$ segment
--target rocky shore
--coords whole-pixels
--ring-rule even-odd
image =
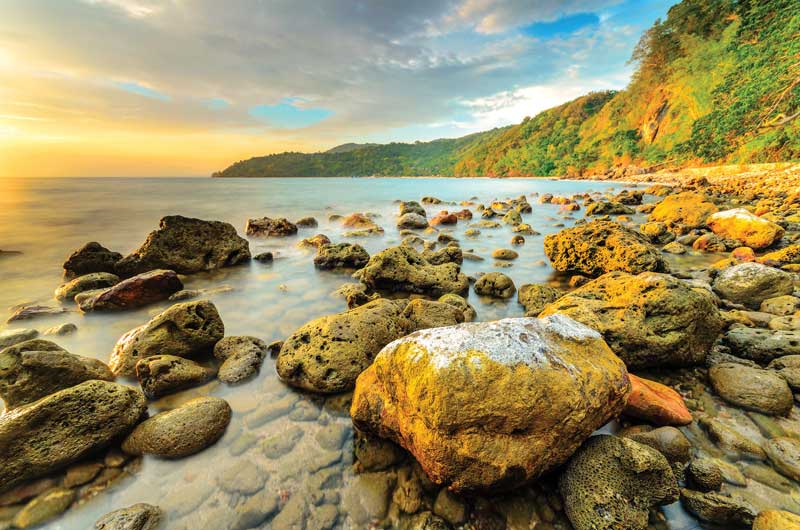
[[[341,231],[314,234],[321,224],[313,218],[252,217],[242,229],[247,239],[230,223],[170,215],[127,257],[92,241],[65,258],[63,285],[54,285],[53,300],[11,308],[8,330],[0,331],[0,395],[6,407],[0,418],[0,530],[48,526],[124,481],[135,482],[143,462],[195,460],[199,469],[223,458],[225,465],[164,497],[162,506],[141,502],[117,506],[94,524],[104,530],[299,528],[397,528],[410,530],[547,529],[599,530],[693,528],[797,529],[800,519],[800,177],[791,166],[738,175],[633,175],[647,185],[630,184],[618,193],[538,194],[447,202],[431,196],[396,201],[396,220],[362,212],[331,213],[327,221]],[[342,281],[335,295],[339,309],[287,330],[281,340],[228,333],[226,316],[210,298],[227,289],[194,285],[206,273],[247,266],[281,275],[283,249],[256,254],[250,244],[293,241],[319,274]],[[36,322],[78,312],[86,318],[157,307],[120,336],[105,360],[73,354],[57,342],[81,328],[64,324],[39,333]],[[531,283],[514,271],[525,245],[541,245],[554,274],[551,283]],[[543,237],[527,222],[535,210],[546,210],[559,230]],[[508,243],[483,256],[470,247],[488,233],[503,233]],[[483,304],[519,304],[518,318],[486,319]],[[394,223],[402,240],[377,251],[366,242],[385,237],[387,222]],[[481,263],[482,273],[465,273],[465,262]],[[214,393],[227,387],[247,390],[241,394]]]

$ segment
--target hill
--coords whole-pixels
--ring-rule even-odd
[[[599,174],[618,167],[638,166],[651,168],[719,163],[779,162],[800,159],[800,4],[795,0],[684,0],[671,8],[667,17],[645,32],[632,56],[637,69],[628,87],[623,91],[592,93],[524,120],[519,124],[458,138],[413,143],[371,144],[346,144],[323,154],[282,153],[238,162],[214,176],[339,176],[362,175],[532,176]]]

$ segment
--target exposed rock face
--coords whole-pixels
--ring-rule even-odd
[[[157,269],[134,276],[101,291],[88,293],[88,297],[78,299],[79,307],[83,312],[98,311],[119,310],[136,308],[156,302],[166,300],[174,293],[183,289],[183,285],[175,272],[171,270],[163,270]]]
[[[518,291],[518,301],[525,309],[525,316],[532,317],[536,317],[543,310],[545,306],[555,301],[566,293],[564,291],[557,288],[539,284],[525,284],[520,287]]]
[[[95,524],[95,530],[154,530],[158,527],[162,514],[159,507],[143,503],[139,503],[131,506],[113,511],[101,517]]]
[[[4,462],[0,469],[0,491],[24,481],[41,476],[74,462],[109,443],[114,439],[130,431],[146,411],[146,403],[143,394],[138,390],[111,382],[92,380],[52,394],[33,403],[6,413],[0,417],[0,454],[4,455]]]
[[[631,440],[607,435],[600,435],[589,438],[570,460],[560,480],[560,490],[564,500],[565,512],[576,530],[644,530],[647,526],[649,509],[674,502],[678,499],[678,485],[666,458],[655,449]]]
[[[688,228],[698,228],[704,226],[709,216],[718,211],[717,207],[707,199],[705,195],[694,192],[684,192],[666,197],[652,210],[648,220],[664,222],[671,226],[682,225]]]
[[[96,242],[90,242],[73,252],[67,259],[63,265],[65,278],[69,279],[88,274],[101,272],[110,273],[115,273],[117,262],[122,259],[122,254],[111,251]]]
[[[148,398],[152,399],[178,391],[205,383],[215,376],[216,371],[202,366],[190,360],[170,355],[153,355],[139,360],[136,366],[136,375],[144,393]]]
[[[475,282],[474,289],[477,294],[491,297],[504,299],[511,298],[516,291],[516,287],[510,277],[498,272],[490,272],[483,275]]]
[[[225,400],[213,397],[204,397],[190,400],[176,409],[160,413],[139,424],[123,442],[122,449],[127,453],[136,455],[149,454],[169,458],[180,458],[194,454],[214,444],[224,433],[232,414],[231,408]]]
[[[133,329],[123,335],[117,343],[111,355],[109,366],[115,375],[134,376],[136,363],[141,359],[166,352],[170,355],[186,358],[211,351],[214,346],[224,335],[224,325],[214,305],[208,301],[202,300],[177,304],[169,308],[152,319],[148,323]]]
[[[321,269],[326,270],[341,268],[350,268],[359,269],[366,265],[370,258],[366,250],[361,246],[357,244],[345,243],[329,244],[320,246],[314,259],[315,266]]]
[[[72,301],[76,295],[82,292],[91,290],[108,288],[120,282],[120,278],[113,274],[101,272],[99,273],[92,273],[78,277],[64,284],[57,288],[54,294],[56,299],[62,301],[67,300]]]
[[[284,218],[274,218],[264,217],[262,218],[248,219],[245,231],[248,236],[255,237],[284,237],[296,234],[298,230],[297,226]]]
[[[372,256],[366,266],[355,274],[368,287],[375,290],[398,291],[426,294],[433,296],[440,296],[447,293],[461,293],[467,290],[469,284],[466,275],[460,272],[460,266],[456,263],[448,262],[437,265],[431,263],[415,250],[407,246],[399,246],[389,248]]]
[[[745,305],[753,309],[758,309],[764,300],[778,296],[791,294],[794,288],[791,274],[768,266],[753,262],[748,262],[726,268],[719,273],[714,280],[713,287],[715,292],[722,297],[733,302]]]
[[[629,374],[632,388],[623,413],[628,416],[641,419],[657,425],[689,425],[693,419],[681,396],[673,389],[665,385]]]
[[[762,249],[770,246],[782,238],[785,230],[775,223],[757,216],[742,208],[714,213],[708,217],[707,224],[712,231],[719,236],[737,240],[746,246],[756,250]]]
[[[544,242],[545,253],[555,269],[561,272],[578,272],[592,276],[596,276],[613,271],[622,271],[634,274],[646,271],[668,272],[668,267],[660,253],[644,236],[613,222],[597,220],[563,230],[559,233],[546,236]]]
[[[56,344],[48,340],[34,339],[5,349],[0,352],[0,396],[4,401],[8,410],[30,403],[55,392],[93,379],[109,381],[115,379],[107,365],[99,360],[71,354]]]
[[[230,336],[222,339],[214,346],[214,356],[222,362],[220,366],[218,376],[220,380],[227,384],[236,384],[248,379],[257,374],[268,351],[268,346],[264,341],[255,337],[243,336]]]
[[[515,487],[564,462],[589,434],[621,411],[629,390],[626,369],[595,331],[560,315],[542,319],[522,318],[460,325],[415,332],[386,346],[358,379],[350,413],[357,429],[391,439],[410,451],[433,481],[454,490],[486,490]]]
[[[793,405],[793,395],[786,381],[777,374],[773,372],[736,363],[721,363],[709,368],[709,378],[716,392],[725,400],[739,407],[770,415],[788,415]]]
[[[341,313],[325,316],[306,323],[284,341],[276,361],[276,369],[280,377],[289,384],[306,390],[327,393],[335,393],[352,389],[359,374],[372,363],[373,358],[385,345],[410,331],[410,323],[402,314],[405,302],[383,299],[378,299],[354,309]]]
[[[118,262],[116,267],[117,275],[130,276],[156,269],[169,269],[181,274],[188,274],[236,265],[249,260],[251,256],[248,241],[239,236],[231,224],[218,221],[208,221],[175,215],[162,218],[158,230],[151,232],[143,244],[135,251]]]
[[[692,289],[688,284],[669,275],[654,273],[643,273],[636,276],[621,272],[612,272],[586,284],[545,307],[542,316],[558,313],[564,314],[602,333],[609,346],[631,368],[674,366],[684,366],[702,363],[707,353],[721,331],[723,323],[710,293],[702,289]]]

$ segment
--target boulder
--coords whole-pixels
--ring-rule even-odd
[[[122,276],[131,276],[156,269],[169,269],[181,274],[189,274],[236,265],[249,260],[251,256],[248,241],[239,236],[231,224],[224,222],[202,220],[175,215],[162,218],[158,229],[150,233],[143,244],[135,251],[117,263],[116,272]]]
[[[410,301],[401,315],[408,320],[410,331],[454,325],[465,321],[465,314],[463,308],[445,302],[420,299],[416,299]]]
[[[214,348],[214,356],[223,363],[219,367],[218,379],[227,384],[237,384],[250,378],[258,373],[268,350],[268,345],[262,340],[255,337],[245,336],[228,336],[217,342]]]
[[[454,225],[458,223],[458,218],[456,215],[445,210],[443,210],[434,216],[429,222],[430,226],[447,225]]]
[[[689,425],[693,420],[692,415],[686,406],[682,397],[673,389],[660,383],[629,374],[629,378],[631,382],[631,392],[623,412],[627,416],[641,419],[656,425]]]
[[[64,274],[65,278],[70,279],[87,274],[103,272],[108,273],[114,273],[116,270],[116,265],[122,258],[122,254],[111,251],[96,242],[90,242],[73,252],[63,264]]]
[[[780,316],[786,316],[793,315],[799,311],[800,311],[800,297],[789,295],[784,295],[767,299],[762,302],[759,309],[760,311]]]
[[[668,196],[658,203],[648,217],[648,221],[658,221],[666,223],[671,226],[681,225],[690,228],[697,228],[705,226],[707,218],[719,210],[704,194],[693,192],[683,192]]]
[[[96,359],[71,354],[53,342],[41,339],[35,339],[12,346],[0,351],[0,397],[4,400],[7,411],[28,404],[53,393],[79,384],[89,380],[100,380],[111,381],[115,378],[107,365]]]
[[[428,222],[424,215],[421,215],[417,213],[410,212],[403,215],[397,220],[397,227],[403,229],[423,229],[428,227]]]
[[[330,239],[324,234],[317,234],[311,237],[305,238],[296,244],[297,248],[313,248],[317,249],[322,246],[331,244]]]
[[[231,418],[232,410],[225,400],[214,397],[203,397],[193,399],[174,409],[159,413],[139,424],[122,443],[122,448],[126,453],[134,455],[150,454],[167,458],[180,458],[194,454],[212,445],[222,437]]]
[[[520,287],[518,291],[518,302],[525,308],[525,316],[532,317],[538,316],[545,306],[555,301],[566,293],[558,288],[537,284],[525,284]]]
[[[775,359],[770,362],[767,368],[775,371],[786,380],[792,390],[796,391],[800,391],[800,355],[787,355]],[[800,333],[797,333],[796,335],[798,341],[800,341]]]
[[[778,510],[764,510],[758,514],[753,523],[752,530],[797,530],[800,526],[800,515],[794,514],[790,512]]]
[[[66,488],[55,488],[40,495],[24,506],[13,518],[13,528],[24,529],[39,527],[44,523],[57,517],[67,510],[74,501],[76,497],[76,492]]]
[[[795,481],[800,481],[800,441],[794,438],[788,437],[779,437],[768,440],[764,445],[764,449],[768,459],[776,470]]]
[[[460,272],[460,265],[451,261],[439,264],[433,264],[412,248],[403,245],[395,247],[391,247],[372,256],[364,267],[353,276],[360,279],[369,289],[387,291],[401,291],[424,294],[437,297],[447,293],[459,294],[467,290],[469,284],[466,275]]]
[[[546,306],[542,312],[542,316],[559,313],[566,315],[602,333],[609,346],[631,368],[685,366],[702,363],[723,327],[723,322],[710,293],[702,288],[692,289],[687,283],[668,275],[656,273],[629,274],[622,272],[612,272],[584,285]]]
[[[77,298],[80,310],[85,312],[118,310],[131,309],[168,299],[171,295],[183,289],[183,284],[174,271],[157,269],[131,277],[103,290],[86,292],[87,296],[83,298]]]
[[[620,435],[655,449],[665,456],[670,463],[679,463],[683,464],[689,461],[692,449],[692,445],[686,436],[677,428],[670,426],[664,426],[656,428],[652,428],[648,426],[643,426],[638,428],[634,427],[628,430],[630,432],[621,432]]]
[[[692,460],[686,469],[687,482],[700,491],[719,491],[723,482],[723,474],[721,468],[713,459],[700,457]]]
[[[451,293],[443,295],[437,301],[449,304],[461,310],[464,316],[464,322],[470,322],[475,320],[477,316],[477,312],[467,301],[464,297]]]
[[[294,223],[297,227],[302,228],[313,228],[318,226],[318,221],[313,217],[303,217]]]
[[[136,376],[144,393],[148,398],[153,399],[188,388],[206,383],[216,375],[216,371],[205,367],[193,361],[171,355],[153,355],[139,360],[135,365]]]
[[[112,382],[92,380],[52,394],[26,406],[7,412],[0,417],[0,454],[4,455],[3,464],[0,468],[0,492],[26,480],[43,476],[74,462],[106,446],[112,441],[130,431],[146,411],[145,398],[139,390]]]
[[[756,514],[755,509],[744,501],[713,492],[705,493],[682,488],[680,498],[682,504],[686,510],[695,515],[698,519],[728,528],[744,527],[749,528],[752,524]]]
[[[641,233],[645,235],[652,243],[657,244],[664,245],[674,241],[676,236],[673,232],[669,231],[668,226],[662,222],[652,221],[640,225],[639,229]]]
[[[329,270],[339,268],[350,268],[359,269],[365,266],[370,258],[366,250],[361,246],[357,244],[346,243],[330,244],[319,246],[314,261],[315,267],[325,270]]]
[[[479,295],[503,299],[511,298],[516,291],[516,287],[510,277],[498,272],[490,272],[483,275],[475,282],[474,287],[475,293]]]
[[[725,268],[717,275],[713,283],[713,288],[716,293],[723,298],[748,307],[752,309],[758,309],[763,301],[774,297],[791,294],[794,289],[792,275],[786,272],[754,262],[747,262]]]
[[[793,405],[793,395],[788,385],[784,379],[774,372],[737,363],[721,363],[709,368],[709,378],[714,389],[720,397],[732,404],[745,409],[769,415],[788,415]]]
[[[100,272],[98,273],[92,273],[80,276],[62,285],[56,289],[54,295],[57,300],[63,301],[67,300],[72,301],[76,295],[85,291],[108,288],[120,282],[120,277],[110,273]]]
[[[354,213],[345,217],[341,220],[342,226],[346,228],[369,229],[379,228],[371,218],[366,215],[359,213]]]
[[[800,264],[800,244],[793,244],[781,249],[770,252],[760,257],[757,261],[761,263],[777,266],[782,266],[796,264]]]
[[[400,203],[399,216],[401,217],[404,215],[411,213],[419,215],[425,218],[426,214],[425,209],[419,203],[415,201],[406,201]]]
[[[38,336],[38,331],[34,329],[24,328],[18,328],[16,329],[11,329],[0,331],[0,350],[4,349],[13,345],[33,339]]]
[[[635,211],[622,203],[610,201],[597,201],[599,202],[594,202],[588,205],[585,212],[586,216],[618,215],[630,215],[636,212]]]
[[[621,411],[629,390],[626,369],[595,331],[560,315],[542,319],[520,318],[452,326],[415,332],[386,346],[357,380],[351,412],[354,424],[360,430],[395,441],[413,454],[431,480],[454,491],[485,490],[494,491],[518,486],[563,463],[586,437]]]
[[[245,230],[246,235],[253,237],[285,237],[293,235],[297,233],[298,227],[287,219],[283,218],[275,218],[264,217],[258,218],[248,219]]]
[[[492,252],[492,258],[499,260],[513,260],[518,258],[519,254],[515,251],[511,249],[504,249],[500,248],[502,249],[497,249]]]
[[[767,248],[782,238],[784,233],[784,229],[772,221],[759,217],[742,208],[716,212],[708,217],[707,224],[716,235],[737,240],[746,246],[756,250]]]
[[[159,507],[144,503],[139,503],[128,507],[119,509],[106,514],[99,519],[95,524],[95,530],[156,530],[161,520],[162,512]]]
[[[352,389],[359,374],[372,363],[373,358],[385,345],[409,333],[410,323],[402,314],[406,304],[401,301],[378,299],[342,313],[320,317],[303,325],[284,341],[276,361],[276,369],[281,379],[293,386],[314,392],[335,393]]]
[[[133,329],[123,335],[114,347],[109,364],[113,373],[119,376],[134,376],[136,363],[141,359],[155,355],[165,354],[187,358],[210,352],[214,346],[224,335],[224,325],[214,305],[208,301],[203,300],[176,304],[153,318],[148,323]]]
[[[649,511],[653,508],[676,502],[679,493],[677,481],[666,458],[655,449],[629,439],[606,435],[590,437],[571,458],[559,480],[559,487],[564,503],[564,509],[575,530],[643,530],[647,527]]]
[[[660,253],[644,236],[613,222],[597,220],[563,230],[559,233],[546,236],[544,242],[545,252],[554,269],[560,272],[578,272],[592,276],[596,276],[613,271],[620,271],[636,274],[646,271],[668,272],[668,267]]]
[[[800,331],[786,330],[777,330],[741,327],[732,327],[724,336],[724,344],[730,348],[732,353],[738,357],[762,363],[768,363],[774,359],[783,357],[800,355]]]

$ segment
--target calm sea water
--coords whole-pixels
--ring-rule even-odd
[[[351,279],[344,273],[315,271],[312,252],[295,248],[298,239],[323,232],[335,242],[343,241],[342,228],[327,216],[357,212],[373,212],[386,234],[358,240],[371,254],[401,241],[396,225],[397,200],[418,200],[428,194],[449,202],[476,198],[481,203],[537,192],[565,195],[590,191],[602,193],[621,190],[618,184],[548,180],[430,179],[312,179],[225,180],[199,179],[27,179],[0,181],[0,250],[20,250],[23,254],[0,258],[0,308],[32,302],[56,305],[52,292],[62,281],[61,264],[71,251],[91,240],[125,254],[136,248],[164,215],[175,214],[229,222],[242,233],[248,217],[280,216],[295,220],[309,215],[318,218],[319,228],[301,230],[297,237],[250,240],[252,254],[269,250],[277,255],[273,264],[256,263],[185,278],[186,288],[233,287],[231,292],[212,295],[229,335],[248,334],[270,341],[284,338],[309,319],[345,309],[343,301],[330,293]],[[151,414],[200,395],[217,395],[229,400],[235,412],[230,428],[220,443],[195,456],[173,462],[146,457],[139,472],[50,524],[51,528],[89,528],[102,513],[138,502],[156,503],[166,511],[170,528],[225,528],[247,496],[223,490],[224,474],[243,460],[256,467],[266,480],[263,488],[286,495],[305,495],[315,471],[309,463],[329,456],[316,441],[316,433],[327,424],[349,425],[349,418],[330,410],[314,397],[299,396],[321,412],[314,421],[294,421],[285,415],[255,428],[245,418],[294,392],[278,382],[271,359],[266,360],[259,378],[241,386],[229,387],[216,383],[170,396],[151,404]],[[572,224],[582,213],[560,213],[556,205],[541,205],[531,196],[534,211],[523,218],[543,235],[528,236],[511,268],[497,269],[490,256],[492,249],[510,246],[511,228],[483,229],[480,239],[462,237],[468,223],[460,222],[451,232],[462,241],[462,247],[487,258],[484,262],[464,262],[466,274],[502,270],[518,284],[537,282],[559,283],[543,254],[542,237]],[[170,304],[166,302],[138,310],[104,315],[81,315],[78,311],[14,325],[41,329],[71,321],[79,327],[74,335],[53,339],[71,352],[107,361],[114,344],[124,332],[143,323]],[[334,489],[341,501],[338,528],[362,528],[356,513],[374,491],[352,471],[351,441],[345,441],[340,455]],[[246,435],[260,441],[298,425],[305,433],[290,453],[278,459],[265,458],[257,443],[240,455],[232,455],[230,444]],[[505,302],[480,299],[471,292],[469,298],[482,321],[523,314],[515,299]],[[428,206],[429,215],[453,206]]]

